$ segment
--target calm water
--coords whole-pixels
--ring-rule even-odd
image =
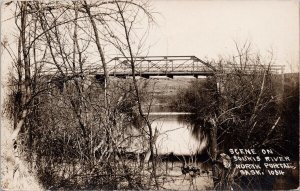
[[[179,112],[172,112],[170,108],[159,105],[156,106],[152,106],[149,116],[152,125],[153,133],[157,128],[158,136],[156,141],[156,145],[158,154],[164,154],[172,152],[178,155],[184,155],[195,154],[196,152],[200,153],[204,149],[207,144],[207,137],[202,135],[201,136],[202,131],[195,131],[196,126],[190,123],[185,120],[182,120],[182,118],[187,117],[191,117],[192,115],[191,113]]]
[[[197,152],[201,152],[206,146],[207,139],[205,136],[202,140],[198,138],[196,138],[201,136],[194,136],[192,132],[193,125],[187,122],[183,122],[180,118],[184,115],[189,115],[191,114],[172,112],[156,112],[154,113],[150,113],[150,119],[152,122],[153,133],[157,128],[158,136],[156,142],[156,146],[159,154],[164,154],[172,152],[178,155],[185,155],[194,154]]]

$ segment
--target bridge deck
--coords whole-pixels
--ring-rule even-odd
[[[165,76],[173,78],[175,76],[193,76],[197,78],[199,76],[211,76],[215,73],[211,71],[197,71],[191,72],[187,71],[179,72],[173,71],[169,71],[171,72],[138,72],[134,75],[139,76],[146,78],[148,78],[151,76]],[[124,72],[112,72],[108,74],[111,76],[113,76],[123,78],[127,76],[132,76],[132,73]],[[103,73],[102,75],[104,75]]]

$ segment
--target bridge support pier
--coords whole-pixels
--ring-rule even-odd
[[[150,75],[146,74],[141,74],[140,76],[143,78],[149,79],[150,77]]]
[[[173,74],[168,74],[166,75],[168,78],[172,78],[173,80],[174,76]]]

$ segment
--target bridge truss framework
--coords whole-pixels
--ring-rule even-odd
[[[200,76],[211,76],[216,74],[219,75],[231,73],[234,70],[243,70],[243,72],[263,71],[267,70],[273,74],[284,74],[284,65],[247,65],[242,67],[230,66],[222,66],[222,68],[213,65],[200,59],[195,56],[140,56],[138,57],[134,57],[135,71],[135,75],[145,78],[149,78],[152,76],[165,76],[171,78],[175,76],[192,76],[197,78]],[[132,76],[131,62],[129,57],[115,57],[107,63],[107,68],[110,76],[114,76],[120,78],[124,78]],[[99,78],[104,78],[104,72],[101,64],[97,64],[95,67],[91,65],[84,68],[84,75],[94,75]],[[57,73],[57,69],[51,69],[49,73],[56,71]],[[79,74],[83,72],[77,71],[71,71]]]

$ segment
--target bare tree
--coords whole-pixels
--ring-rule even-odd
[[[230,189],[239,185],[234,182],[236,173],[233,165],[225,168],[221,162],[225,156],[221,156],[230,148],[248,148],[261,149],[266,147],[275,149],[280,146],[282,139],[282,127],[281,113],[282,97],[281,80],[282,76],[275,73],[271,70],[273,62],[271,54],[271,60],[265,60],[259,55],[252,55],[250,43],[246,42],[243,46],[236,46],[238,55],[228,59],[220,59],[219,61],[209,63],[216,68],[216,74],[205,82],[193,82],[193,88],[180,93],[176,103],[179,105],[179,109],[196,113],[196,128],[200,128],[210,137],[208,149],[213,165],[213,175],[214,185],[216,189]]]
[[[156,163],[154,146],[155,142],[155,136],[153,131],[151,125],[150,121],[147,115],[145,115],[142,109],[143,104],[141,100],[140,90],[138,84],[136,77],[136,63],[134,59],[136,55],[132,47],[132,30],[137,19],[139,15],[138,11],[134,10],[136,9],[131,7],[133,6],[142,9],[143,13],[147,16],[149,20],[152,20],[151,14],[145,9],[143,5],[136,4],[131,2],[131,3],[126,2],[124,3],[115,1],[117,8],[118,14],[120,15],[120,19],[116,18],[115,21],[123,28],[124,32],[124,39],[122,39],[116,35],[114,35],[109,31],[115,38],[113,38],[115,46],[126,59],[130,63],[132,75],[133,84],[135,93],[136,100],[138,104],[138,110],[140,115],[145,122],[148,128],[150,153],[152,157],[152,171],[153,175],[150,177],[154,177],[156,188],[159,189],[159,184],[157,180],[156,171]],[[140,50],[140,46],[138,46],[136,52],[138,54]],[[125,50],[123,46],[127,47]]]
[[[154,151],[154,137],[148,117],[144,114],[142,108],[147,89],[139,87],[135,74],[134,54],[132,50],[133,42],[129,40],[131,32],[136,30],[132,27],[140,9],[151,19],[151,15],[147,8],[146,4],[141,4],[131,1],[117,1],[99,2],[79,1],[75,2],[17,2],[16,7],[16,22],[20,28],[18,56],[15,63],[18,77],[12,85],[12,95],[20,101],[13,100],[7,103],[9,110],[13,113],[15,124],[14,139],[19,138],[24,140],[24,144],[30,144],[29,151],[38,176],[45,187],[50,188],[95,188],[99,187],[116,189],[121,188],[137,189],[142,188],[152,188],[151,183],[147,185],[149,174],[145,172],[140,154],[134,154],[135,160],[131,162],[129,149],[123,149],[126,145],[130,147],[138,142],[140,146],[139,152],[145,150],[143,142],[148,141],[152,156],[152,176],[156,181]],[[104,47],[110,47],[124,56],[130,57],[134,81],[109,80],[109,73],[106,60],[112,56],[105,53]],[[100,56],[100,63],[96,68],[102,70],[105,83],[89,74],[91,73],[89,66],[98,61]],[[113,29],[120,29],[124,30],[125,38],[118,38]],[[136,14],[133,21],[125,17],[129,13]],[[114,45],[115,40],[123,41],[122,47]],[[139,43],[138,50],[140,50],[143,44]],[[148,130],[144,130],[145,123],[147,124]],[[98,54],[95,58],[95,49]],[[155,185],[158,189],[158,181]],[[143,121],[139,122],[141,116]],[[23,154],[27,156],[27,151]]]

